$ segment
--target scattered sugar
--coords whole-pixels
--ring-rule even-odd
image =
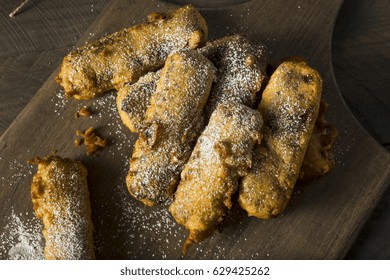
[[[7,163],[9,164],[8,165],[10,177],[10,178],[9,182],[5,182],[6,177],[2,176],[1,179],[4,180],[1,185],[4,187],[6,186],[10,188],[16,187],[20,184],[22,183],[33,174],[33,168],[26,162],[21,162],[17,159],[15,159]]]
[[[265,78],[265,69],[267,65],[267,51],[264,45],[260,45],[252,44],[245,36],[235,35],[222,38],[207,44],[200,52],[213,62],[217,69],[217,80],[211,91],[208,103],[206,109],[208,118],[214,110],[219,104],[227,101],[240,103],[251,107],[255,104],[256,98],[256,93],[260,90],[262,83]]]
[[[122,193],[121,197],[123,198],[118,204],[119,209],[121,209],[121,214],[119,218],[119,233],[131,232],[123,245],[129,248],[137,248],[137,244],[141,243],[149,250],[153,247],[153,254],[155,258],[167,259],[168,252],[181,251],[183,237],[183,233],[178,226],[170,214],[166,206],[160,206],[149,209],[139,203],[135,203],[133,199],[129,199],[129,195],[125,186],[123,186],[115,191]],[[129,257],[134,257],[142,259],[143,255],[149,255],[149,252],[144,252],[142,250],[137,252],[136,257],[133,252],[129,251]]]
[[[11,215],[5,218],[5,226],[0,236],[0,259],[23,260],[36,260],[43,259],[43,246],[42,227],[35,217],[28,219],[29,213],[21,214],[17,215],[13,209]]]
[[[194,145],[194,140],[200,135],[202,120],[202,109],[206,103],[214,76],[215,69],[211,62],[196,51],[186,50],[171,54],[167,60],[157,83],[156,92],[150,99],[150,106],[146,113],[145,128],[135,147],[134,154],[138,155],[132,158],[133,164],[130,168],[128,179],[131,185],[131,192],[138,198],[150,203],[163,202],[169,200],[179,181],[180,173],[189,157]]]
[[[191,221],[202,221],[201,225],[208,230],[216,226],[225,214],[228,208],[226,202],[231,200],[231,195],[237,190],[239,178],[245,174],[250,168],[252,155],[252,148],[259,138],[256,134],[262,126],[262,120],[259,112],[251,109],[244,105],[236,103],[225,103],[218,106],[211,116],[210,122],[198,140],[191,157],[181,175],[182,179],[175,195],[175,199],[171,206],[172,213],[181,224],[191,225]],[[189,231],[200,231],[206,229],[193,227]]]
[[[54,113],[55,113],[59,116],[64,117],[61,116],[63,111],[67,106],[69,102],[69,98],[68,100],[65,96],[64,90],[62,89],[55,91],[51,98],[51,101],[54,105]]]
[[[108,246],[106,242],[112,242],[113,239],[120,239],[124,248],[129,248],[125,252],[125,258],[140,259],[152,256],[157,259],[167,258],[172,251],[181,252],[182,243],[184,239],[184,230],[178,226],[171,216],[166,206],[161,206],[150,208],[146,207],[131,197],[127,190],[125,180],[129,167],[129,159],[131,154],[128,153],[129,147],[129,143],[134,143],[136,135],[131,133],[123,124],[118,115],[116,103],[116,96],[112,93],[108,93],[103,96],[89,101],[88,106],[95,112],[91,119],[91,123],[101,124],[103,120],[105,124],[109,127],[110,144],[104,152],[108,152],[112,158],[115,158],[122,170],[114,183],[113,196],[121,198],[115,201],[116,206],[114,210],[107,210],[106,215],[111,217],[116,220],[117,226],[116,231],[112,233],[109,241],[98,232],[95,232],[95,249],[98,255],[104,258],[105,254],[104,249]],[[104,218],[94,227],[99,228],[105,228]],[[137,251],[140,243],[146,249]],[[152,254],[150,243],[157,249]],[[108,206],[103,202],[100,206],[105,210]],[[86,104],[77,104],[79,110]],[[170,239],[173,235],[176,239]],[[126,236],[125,240],[122,236]],[[136,255],[134,250],[137,250]]]

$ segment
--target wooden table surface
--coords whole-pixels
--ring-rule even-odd
[[[12,19],[8,15],[22,0],[3,0],[0,10],[0,136],[11,123],[60,63],[62,58],[74,45],[96,18],[109,1],[105,0],[92,0],[84,1],[68,0],[64,1],[54,0],[32,0]],[[388,31],[390,24],[389,14],[390,6],[385,0],[364,0],[360,1],[344,0],[334,32],[332,50],[334,72],[339,87],[349,107],[363,127],[382,145],[390,151],[390,81],[387,77],[390,73],[390,35]],[[390,191],[387,191],[346,257],[353,259],[390,259],[390,205]]]

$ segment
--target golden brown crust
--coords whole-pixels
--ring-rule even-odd
[[[206,114],[208,118],[218,105],[224,102],[236,102],[250,107],[254,106],[256,99],[256,94],[261,88],[263,82],[266,76],[266,69],[268,57],[268,51],[264,45],[256,44],[249,41],[245,36],[238,35],[224,37],[209,43],[198,51],[208,58],[217,67],[217,80],[212,89],[209,100],[206,107]]]
[[[206,113],[208,117],[218,104],[226,101],[237,102],[249,106],[253,106],[256,98],[256,92],[259,91],[265,76],[265,70],[267,63],[267,52],[264,46],[251,43],[247,38],[240,35],[235,35],[222,38],[209,43],[198,51],[207,57],[217,68],[217,74],[216,81],[212,87],[208,103],[206,106]],[[139,132],[144,125],[145,112],[150,105],[149,99],[155,90],[157,81],[159,77],[159,72],[151,72],[142,77],[135,84],[127,84],[120,88],[116,99],[119,114],[124,124],[133,132]]]
[[[203,126],[202,113],[210,92],[215,70],[211,62],[196,51],[188,50],[174,53],[169,56],[161,73],[160,78],[157,83],[156,92],[151,96],[150,105],[145,114],[145,127],[135,145],[130,163],[130,167],[126,182],[130,193],[136,198],[148,205],[152,205],[156,203],[161,203],[172,197],[179,180],[180,172],[190,155],[196,139],[199,135]]]
[[[189,5],[180,8],[163,17],[157,18],[149,22],[137,25],[117,32],[81,47],[73,51],[64,58],[61,68],[56,80],[64,88],[66,96],[78,99],[91,99],[104,92],[114,88],[118,89],[126,83],[133,83],[140,77],[150,71],[154,71],[162,67],[167,56],[173,51],[186,48],[193,49],[204,45],[207,39],[208,31],[205,20],[193,6]]]
[[[239,197],[240,206],[247,211],[249,215],[261,218],[267,218],[274,217],[283,212],[289,200],[296,182],[313,128],[318,115],[322,88],[322,81],[317,71],[311,68],[304,61],[289,61],[281,64],[272,75],[268,84],[263,93],[261,102],[258,108],[264,118],[263,137],[262,143],[254,150],[253,166],[249,174],[243,178],[240,188]]]
[[[44,254],[46,259],[61,259],[65,260],[78,259],[94,259],[93,236],[93,229],[87,182],[87,170],[80,162],[68,159],[63,159],[58,156],[49,156],[44,158],[35,158],[32,162],[38,164],[38,170],[33,179],[31,190],[32,200],[35,213],[38,219],[42,220],[44,227],[43,234],[45,238],[45,245]]]
[[[246,174],[251,165],[252,159],[252,149],[255,143],[260,141],[260,132],[262,124],[262,119],[259,112],[241,104],[228,102],[220,104],[213,113],[206,128],[198,140],[189,160],[181,174],[181,181],[175,194],[175,198],[169,209],[176,221],[186,227],[189,231],[189,236],[184,245],[184,254],[190,244],[202,241],[212,233],[215,227],[222,219],[227,209],[231,207],[231,196],[236,191],[239,178]]]
[[[124,125],[129,128],[132,132],[137,133],[144,127],[145,117],[146,112],[150,105],[150,99],[152,95],[156,90],[157,82],[160,76],[160,71],[155,72],[151,72],[141,77],[136,83],[132,84],[127,84],[120,88],[116,97],[116,101],[118,112]]]

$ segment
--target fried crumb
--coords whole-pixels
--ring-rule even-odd
[[[167,16],[161,13],[154,12],[147,15],[147,21],[149,22],[153,22],[161,19],[165,19],[166,17]]]
[[[90,110],[86,107],[83,107],[83,108],[79,110],[80,111],[75,113],[75,118],[83,117],[87,117],[91,115],[92,114]]]
[[[83,142],[83,140],[81,139],[75,139],[74,142],[75,146],[81,146]]]
[[[75,144],[76,146],[80,146],[83,142],[84,143],[86,147],[86,151],[87,155],[95,155],[96,151],[100,148],[103,148],[107,146],[107,139],[101,138],[100,136],[96,135],[92,127],[90,127],[84,132],[80,131],[76,131],[76,135],[81,137],[85,139],[77,139],[75,140]]]

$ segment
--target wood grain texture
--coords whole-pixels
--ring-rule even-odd
[[[47,1],[31,0],[13,19],[7,15],[18,5],[18,1],[8,1],[2,1],[0,8],[0,26],[1,30],[0,53],[0,135],[4,132],[48,77],[58,66],[62,58],[74,45],[104,7],[108,0],[79,1]]]
[[[0,112],[1,116],[0,123],[0,134],[8,127],[22,109],[26,106],[30,99],[39,89],[50,74],[50,73],[56,69],[58,63],[58,59],[67,52],[67,48],[61,48],[63,49],[44,51],[38,53],[15,55],[4,60],[0,67],[5,69],[1,70],[0,81]],[[28,71],[24,72],[26,68]]]
[[[337,166],[333,172],[316,183],[300,188],[287,211],[281,218],[264,222],[253,218],[246,218],[243,212],[235,208],[221,227],[221,232],[190,251],[186,258],[261,258],[294,259],[342,258],[345,254],[379,198],[389,183],[390,158],[356,122],[345,106],[336,87],[331,69],[330,42],[334,20],[341,2],[335,0],[312,5],[311,1],[292,1],[287,4],[283,1],[264,2],[254,1],[217,10],[207,8],[200,10],[209,23],[211,38],[236,33],[244,33],[253,39],[263,41],[270,47],[274,63],[290,55],[304,55],[323,74],[325,98],[331,105],[329,116],[341,132],[336,145]],[[127,171],[126,162],[130,155],[135,136],[128,133],[123,126],[113,127],[117,119],[114,111],[103,112],[110,99],[99,107],[96,101],[89,103],[68,102],[64,105],[58,106],[61,99],[54,97],[60,88],[53,82],[54,72],[22,113],[0,139],[0,159],[1,181],[0,200],[4,202],[0,216],[7,216],[13,210],[18,213],[32,212],[29,197],[29,186],[33,169],[25,164],[25,160],[37,155],[45,155],[56,148],[61,155],[81,159],[90,171],[91,193],[97,252],[98,257],[107,259],[116,258],[181,258],[181,244],[186,234],[184,230],[174,224],[164,207],[150,209],[144,207],[127,195],[123,179]],[[142,20],[148,12],[158,10],[166,10],[174,6],[162,2],[126,1],[113,0],[82,39],[79,44]],[[99,133],[110,137],[112,145],[97,158],[86,157],[82,150],[73,147],[74,131],[92,125],[99,126]],[[98,108],[102,113],[102,117],[74,120],[73,115],[78,107],[86,104]],[[120,135],[124,141],[116,141]],[[269,20],[270,14],[275,16]]]
[[[4,0],[1,4],[0,8],[1,20],[5,22],[2,26],[2,48],[0,48],[0,58],[12,56],[20,54],[30,53],[72,46],[84,32],[86,27],[95,19],[97,15],[108,1],[103,0],[95,1],[79,1],[75,0],[53,1],[30,0],[15,17],[11,18],[7,15],[19,5],[21,1]],[[42,30],[42,26],[47,27]]]

